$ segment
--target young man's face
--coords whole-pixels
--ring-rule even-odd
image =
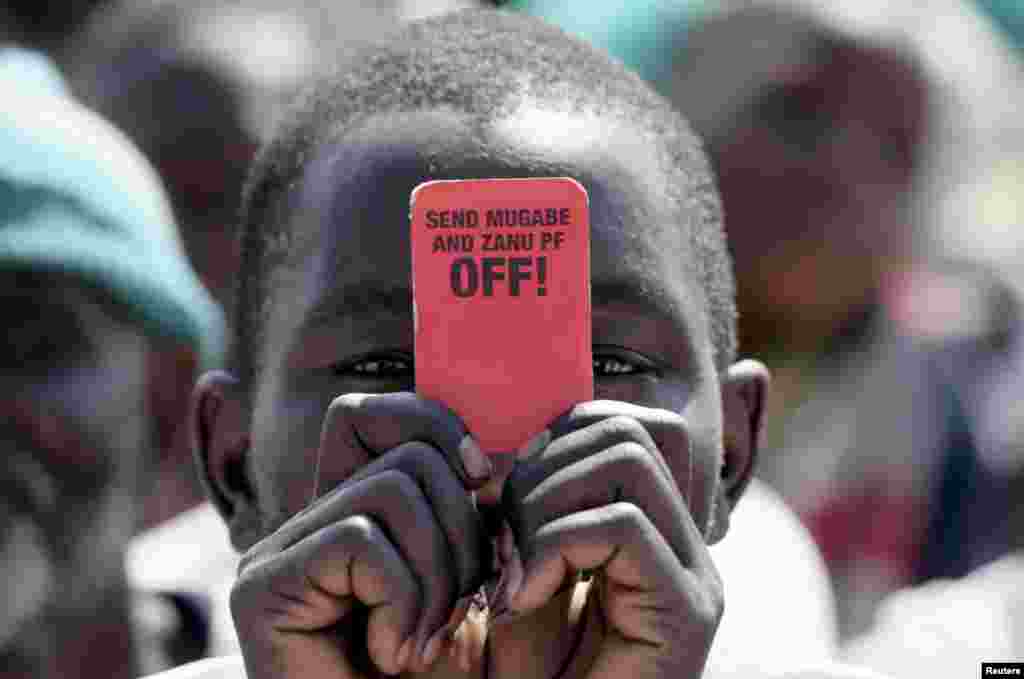
[[[33,663],[52,661],[86,622],[94,623],[96,612],[113,592],[123,589],[123,550],[134,528],[134,507],[138,491],[138,469],[149,439],[145,416],[146,338],[109,314],[106,305],[68,279],[55,276],[0,272],[0,306],[4,311],[6,328],[0,361],[0,600],[0,674],[22,670],[33,676]]]
[[[708,526],[722,455],[722,414],[719,387],[701,293],[684,266],[689,253],[683,224],[699,215],[682,213],[669,198],[676,189],[654,163],[650,139],[628,126],[583,114],[564,114],[527,109],[482,132],[454,114],[439,112],[372,116],[344,139],[321,149],[310,164],[297,193],[295,233],[316,233],[307,244],[297,238],[291,263],[280,267],[272,280],[259,382],[254,386],[251,438],[255,489],[265,532],[308,504],[313,494],[318,444],[324,415],[331,400],[342,393],[413,390],[413,320],[410,289],[409,198],[414,186],[431,179],[570,176],[583,183],[590,196],[594,357],[600,365],[611,359],[631,368],[628,374],[609,374],[600,367],[595,372],[595,397],[665,409],[684,415],[690,427],[691,450],[662,450],[682,489],[691,488],[690,507],[699,528]],[[336,485],[369,461],[328,456],[319,462],[320,492]]]

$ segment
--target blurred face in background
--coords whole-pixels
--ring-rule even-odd
[[[923,144],[927,98],[925,76],[907,56],[885,47],[857,43],[803,17],[762,9],[721,19],[688,43],[687,75],[675,84],[674,99],[684,112],[693,107],[698,85],[711,77],[716,63],[730,62],[718,76],[722,106],[694,116],[695,125],[707,140],[719,181],[738,282],[738,305],[743,313],[741,344],[755,350],[773,343],[789,348],[815,345],[841,327],[849,316],[873,304],[887,276],[904,269],[913,234],[910,215],[915,178]]]
[[[201,55],[191,54],[173,39],[174,30],[160,22],[145,21],[138,27],[102,24],[82,52],[82,72],[71,71],[71,82],[89,106],[109,119],[135,143],[159,173],[174,210],[175,220],[187,258],[206,288],[222,306],[228,306],[239,253],[234,231],[245,173],[256,149],[256,139],[243,117],[244,81]],[[146,499],[141,526],[145,530],[199,504],[205,496],[192,468],[192,454],[186,428],[169,416],[186,412],[177,400],[189,394],[194,376],[185,369],[187,384],[165,378],[155,385],[165,390],[154,410],[172,437],[163,436],[159,444],[164,454],[154,474],[157,491]],[[168,366],[164,372],[179,373],[182,366]],[[113,56],[105,53],[107,41],[111,41]],[[180,8],[166,5],[175,17]],[[172,436],[175,428],[183,435]]]
[[[159,49],[140,47],[124,56],[124,62],[137,61],[137,74],[120,62],[121,72],[112,67],[105,81],[104,98],[92,104],[126,132],[158,170],[170,196],[186,253],[208,289],[223,303],[227,301],[238,255],[233,230],[246,169],[256,151],[256,140],[242,121],[241,82],[216,70],[212,65],[177,54],[165,64],[161,59],[169,59]]]
[[[140,472],[151,436],[146,423],[146,339],[116,316],[102,296],[63,276],[7,272],[0,273],[0,301],[5,329],[0,351],[0,601],[0,676],[37,676],[66,648],[65,641],[94,619],[123,587],[123,550],[134,528]]]

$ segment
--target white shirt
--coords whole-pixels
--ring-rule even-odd
[[[202,595],[210,605],[210,655],[218,656],[237,653],[239,648],[230,613],[229,602],[230,590],[235,578],[239,558],[230,543],[225,525],[213,506],[207,502],[194,509],[189,510],[137,536],[127,550],[125,564],[129,585],[137,592],[188,592]]]
[[[803,664],[816,668],[805,677],[832,676],[818,673],[836,657],[838,637],[834,603],[824,563],[808,532],[775,492],[754,480],[733,513],[727,536],[710,550],[726,586],[726,610],[709,656],[705,678],[722,679],[781,674]],[[207,592],[213,601],[214,655],[237,653],[238,646],[230,621],[228,597],[237,562],[219,518],[211,506],[205,505],[180,516],[140,538],[128,553],[130,580],[159,589],[180,589]],[[203,661],[157,676],[161,679],[223,679],[244,677],[244,667],[239,656],[213,662]]]
[[[244,664],[240,655],[209,659],[186,665],[150,678],[152,679],[246,679]],[[772,679],[886,679],[885,677],[867,670],[847,665],[837,664],[824,664],[773,675],[758,673],[746,675],[751,678]]]
[[[937,581],[898,592],[888,597],[879,610],[875,626],[845,649],[844,656],[850,661],[898,676],[915,676],[939,679],[980,676],[981,662],[1024,661],[1024,553],[1007,556],[958,580]]]

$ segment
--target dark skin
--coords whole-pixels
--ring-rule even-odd
[[[303,176],[294,219],[322,227],[311,248],[296,244],[291,270],[273,280],[261,375],[249,386],[225,373],[208,374],[197,387],[197,435],[202,466],[238,546],[247,550],[233,597],[233,609],[249,677],[351,677],[422,671],[441,676],[699,676],[721,612],[722,588],[705,544],[720,536],[752,470],[767,380],[763,366],[747,360],[720,372],[715,366],[698,286],[684,270],[685,239],[676,229],[651,230],[648,224],[676,224],[684,217],[667,197],[668,185],[636,130],[589,114],[553,113],[525,106],[518,114],[483,130],[448,112],[372,116],[348,137],[320,149]],[[429,179],[570,175],[590,193],[594,355],[627,371],[595,371],[595,401],[578,405],[541,432],[537,446],[484,460],[455,413],[413,394],[413,323],[409,291],[408,199],[413,187]],[[492,591],[490,615],[467,615],[469,595],[492,574],[489,547],[494,525],[502,579]],[[583,568],[597,573],[589,586],[572,587]],[[555,139],[538,139],[536,129],[566,130]]]
[[[2,679],[46,676],[77,677],[137,677],[129,592],[123,568],[123,552],[134,532],[147,477],[175,426],[185,418],[189,383],[194,377],[192,360],[158,371],[165,353],[104,295],[73,277],[53,273],[0,271],[0,301],[7,318],[0,368],[0,518],[0,664]]]
[[[820,349],[822,342],[850,322],[851,316],[876,303],[889,274],[907,269],[913,234],[907,213],[925,128],[928,97],[923,78],[897,56],[880,50],[849,47],[834,48],[814,66],[779,74],[778,79],[750,98],[749,114],[711,148],[729,218],[728,228],[736,265],[739,304],[744,313],[742,344],[759,352],[774,351],[787,355]],[[899,102],[891,106],[880,106],[881,101]],[[772,206],[767,218],[764,206]]]

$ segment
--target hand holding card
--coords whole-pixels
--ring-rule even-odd
[[[416,324],[415,341],[416,390],[420,395],[441,401],[460,416],[486,453],[512,452],[573,405],[593,398],[593,379],[589,282],[589,223],[587,194],[581,184],[569,178],[432,181],[418,186],[411,197],[412,269]]]

